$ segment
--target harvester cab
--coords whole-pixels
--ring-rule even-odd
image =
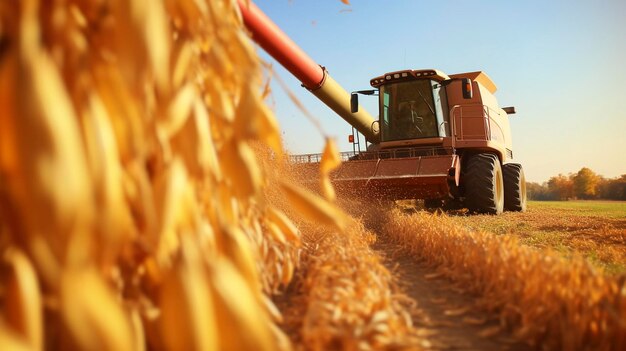
[[[351,98],[351,111],[358,112],[358,94],[379,95],[379,118],[376,123],[379,140],[374,149],[361,153],[350,160],[366,162],[379,161],[375,173],[369,174],[366,183],[353,172],[346,171],[351,168],[364,169],[363,165],[344,165],[345,170],[337,173],[336,180],[338,184],[345,183],[347,189],[357,186],[370,187],[376,183],[375,195],[394,199],[407,198],[423,198],[427,206],[436,206],[448,202],[462,202],[474,212],[499,213],[504,210],[523,211],[526,205],[525,182],[521,165],[512,163],[513,155],[508,115],[516,112],[512,106],[501,110],[494,95],[497,87],[484,72],[463,73],[449,76],[438,70],[428,69],[391,72],[372,79],[369,83],[378,90],[356,91]]]
[[[368,90],[353,92],[351,100],[351,112],[358,112],[358,94],[378,95],[380,100],[380,118],[378,122],[380,128],[380,140],[383,146],[393,141],[409,140],[407,145],[412,143],[421,144],[417,139],[446,137],[450,135],[447,98],[445,86],[453,82],[451,78],[445,79],[441,73],[432,70],[424,71],[408,71],[394,72],[381,77],[374,78],[370,84],[379,90]],[[472,99],[472,93],[471,82],[468,78],[463,85],[465,90],[463,95],[465,99]],[[435,81],[436,76],[441,79]]]

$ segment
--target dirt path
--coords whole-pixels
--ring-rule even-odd
[[[476,306],[477,298],[463,293],[449,281],[433,274],[433,269],[420,262],[402,251],[401,247],[388,241],[383,236],[379,236],[377,243],[373,247],[384,259],[385,265],[395,274],[404,293],[416,302],[412,315],[414,324],[431,344],[432,350],[533,350],[530,346],[517,342],[509,335],[499,329],[496,316],[491,316],[472,310],[470,306]]]

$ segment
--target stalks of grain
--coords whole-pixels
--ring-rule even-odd
[[[300,293],[304,295],[305,308],[299,323],[299,336],[307,350],[341,349],[346,350],[371,350],[419,349],[421,340],[417,336],[406,307],[400,303],[399,289],[394,283],[392,274],[385,268],[380,258],[369,246],[375,237],[359,224],[355,224],[342,234],[308,226],[303,227],[306,247],[303,264],[306,268],[305,275],[301,277]]]
[[[444,275],[459,283],[471,292],[483,296],[480,308],[500,313],[502,327],[513,328],[517,337],[543,349],[558,350],[588,349],[599,350],[623,350],[626,346],[626,287],[624,277],[609,277],[595,270],[581,258],[566,260],[551,251],[541,251],[521,245],[513,237],[499,236],[483,232],[475,232],[453,225],[446,217],[421,213],[406,215],[397,210],[389,214],[383,226],[384,235],[403,245],[411,254],[432,264]]]
[[[81,0],[0,2],[0,251],[3,257],[0,296],[4,307],[0,314],[0,346],[60,349],[239,349],[270,350],[291,348],[274,321],[281,319],[267,296],[289,283],[298,264],[299,232],[286,214],[266,201],[268,183],[254,149],[257,144],[270,151],[276,163],[283,154],[277,120],[263,103],[260,62],[244,31],[233,1],[87,1]]]

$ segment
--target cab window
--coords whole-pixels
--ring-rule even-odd
[[[439,128],[443,123],[444,115],[441,107],[440,88],[436,82],[429,80],[416,80],[386,84],[380,87],[381,124],[382,140],[387,141],[435,137],[440,136]],[[433,91],[437,89],[437,99],[435,102]]]

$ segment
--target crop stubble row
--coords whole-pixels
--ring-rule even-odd
[[[435,268],[439,274],[463,286],[465,291],[480,296],[479,309],[499,314],[501,327],[512,331],[517,338],[543,349],[566,350],[623,350],[626,346],[626,282],[623,277],[610,276],[593,268],[590,263],[579,257],[566,259],[549,250],[539,250],[522,245],[512,236],[496,236],[490,233],[470,230],[454,224],[446,215],[439,216],[423,213],[409,215],[394,209],[383,221],[382,233],[420,260],[424,260]]]

